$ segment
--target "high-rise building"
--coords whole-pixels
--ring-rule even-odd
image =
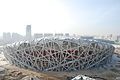
[[[27,40],[31,40],[32,36],[31,35],[31,25],[27,25],[26,28],[26,38]]]
[[[15,42],[20,41],[24,39],[23,36],[17,33],[12,33],[12,41]]]
[[[81,39],[94,39],[94,36],[81,36]]]
[[[69,33],[65,33],[65,36],[68,37],[70,36]]]
[[[43,37],[43,34],[41,33],[35,33],[34,35],[34,39],[41,38]]]
[[[120,41],[120,35],[117,36],[117,41]]]
[[[63,35],[63,33],[55,33],[55,37],[62,37]]]
[[[54,35],[51,33],[44,33],[44,37],[52,37]]]
[[[6,33],[4,31],[3,36],[3,40],[6,41],[10,41],[11,39],[11,33],[10,32]]]

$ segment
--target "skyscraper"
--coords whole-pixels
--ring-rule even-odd
[[[11,33],[10,32],[6,33],[4,31],[3,36],[3,40],[7,42],[11,42]]]
[[[26,38],[27,40],[31,40],[32,36],[31,35],[31,25],[27,25],[26,28]]]

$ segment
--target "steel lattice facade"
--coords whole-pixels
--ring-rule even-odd
[[[7,58],[10,63],[20,67],[27,68],[34,70],[41,71],[74,71],[78,70],[96,68],[106,64],[110,62],[112,55],[114,51],[114,47],[111,45],[103,42],[99,42],[94,40],[90,40],[72,39],[61,39],[57,38],[51,39],[47,38],[43,38],[39,40],[36,40],[29,42],[26,41],[13,44],[14,45],[7,45],[4,49],[4,54],[6,58]]]

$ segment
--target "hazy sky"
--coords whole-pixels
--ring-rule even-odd
[[[32,26],[32,32],[35,33],[63,33],[80,34],[94,35],[105,34],[120,34],[120,0],[0,0],[0,33],[5,32],[16,32],[25,35],[25,28],[27,24],[31,24]]]

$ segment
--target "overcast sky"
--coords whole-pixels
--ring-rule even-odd
[[[0,0],[0,33],[5,32],[15,32],[25,35],[25,28],[27,24],[31,24],[32,26],[32,32],[35,33],[66,33],[77,34],[98,35],[103,34],[101,35],[110,34],[120,34],[120,0]]]

